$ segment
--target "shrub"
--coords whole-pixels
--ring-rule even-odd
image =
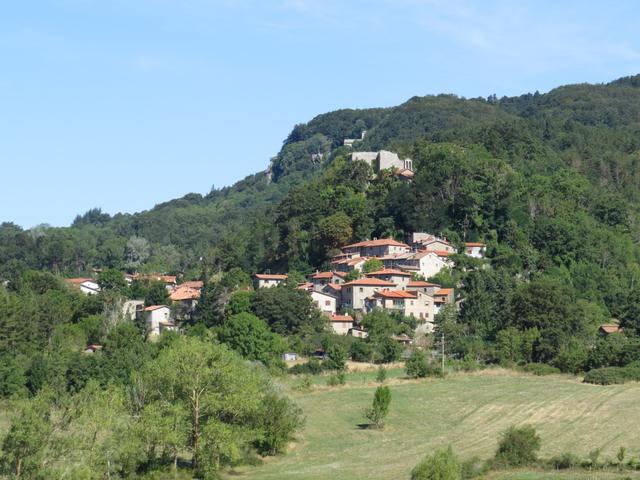
[[[282,452],[287,443],[291,440],[293,433],[301,428],[304,423],[304,418],[302,414],[302,410],[289,399],[271,393],[266,395],[263,401],[262,408],[264,413],[260,417],[260,425],[262,432],[262,436],[256,445],[259,452],[268,455],[273,455]]]
[[[408,377],[415,378],[423,378],[427,376],[428,372],[428,366],[425,354],[421,350],[417,350],[417,349],[412,352],[410,357],[406,360],[405,365],[405,370]]]
[[[295,365],[289,368],[288,372],[292,374],[307,374],[316,375],[322,373],[324,368],[322,363],[316,359],[311,359],[305,363]]]
[[[437,451],[432,455],[426,457],[411,471],[411,480],[460,480],[462,477],[462,468],[458,459],[450,446],[446,449]]]
[[[581,461],[579,457],[569,452],[566,452],[560,455],[552,457],[550,461],[553,467],[553,468],[561,470],[574,468],[580,465]]]
[[[391,395],[389,387],[381,386],[376,389],[371,407],[365,410],[365,417],[377,428],[383,428],[384,424],[384,420],[388,413],[391,399]]]
[[[307,391],[311,389],[312,383],[311,379],[309,376],[305,375],[297,382],[296,383],[293,388],[300,391]]]
[[[378,369],[376,376],[376,382],[380,383],[384,383],[387,377],[387,373],[386,369],[382,366],[381,365]]]
[[[511,426],[502,434],[495,457],[495,461],[500,464],[507,466],[523,466],[533,464],[537,459],[537,454],[541,446],[540,438],[536,432],[535,428],[529,425],[526,425],[521,427]]]
[[[346,382],[346,376],[344,372],[345,371],[340,371],[334,374],[333,374],[328,378],[327,383],[330,386],[344,385]]]
[[[546,364],[540,363],[528,363],[523,366],[522,370],[533,375],[542,376],[561,373],[559,368],[554,367]]]
[[[636,366],[629,366],[625,367],[607,367],[590,370],[584,377],[584,382],[589,383],[602,385],[621,384],[630,381],[640,381],[640,368]]]

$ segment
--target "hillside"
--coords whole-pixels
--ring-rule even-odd
[[[355,147],[362,150],[388,148],[408,155],[418,139],[432,142],[448,142],[463,146],[479,145],[523,174],[539,173],[547,178],[554,171],[566,168],[578,173],[596,187],[597,196],[604,197],[603,204],[628,209],[630,226],[634,226],[638,194],[638,154],[640,139],[640,90],[636,76],[603,85],[572,85],[558,88],[546,94],[529,94],[514,98],[464,99],[449,95],[415,97],[396,107],[383,109],[343,110],[320,115],[309,122],[295,127],[270,167],[270,178],[262,173],[248,177],[231,187],[213,191],[207,195],[192,194],[158,205],[149,211],[110,217],[94,211],[78,217],[71,228],[41,228],[25,232],[9,223],[0,227],[0,261],[8,271],[24,266],[47,269],[70,275],[86,273],[93,267],[124,266],[126,240],[133,235],[145,237],[153,245],[148,270],[197,272],[198,259],[204,256],[220,268],[238,265],[250,272],[274,266],[273,258],[281,243],[273,221],[277,215],[276,208],[292,187],[302,185],[325,170],[335,157],[349,153],[341,145],[343,139],[356,137],[364,129],[368,130],[365,141]],[[377,233],[375,228],[357,231],[357,239]],[[395,223],[395,231],[401,234],[407,226]]]
[[[540,434],[542,442],[541,457],[548,458],[567,452],[573,453],[584,459],[595,448],[601,449],[601,460],[614,459],[619,446],[626,446],[630,457],[637,456],[639,437],[635,423],[629,421],[629,415],[636,411],[640,390],[637,385],[602,388],[581,384],[577,380],[560,377],[535,377],[519,375],[513,372],[488,372],[473,374],[461,374],[446,380],[418,381],[395,379],[389,381],[392,392],[392,405],[385,429],[381,431],[362,429],[357,426],[363,422],[362,411],[370,401],[376,386],[373,372],[367,377],[349,376],[346,386],[332,388],[320,385],[308,393],[292,393],[307,415],[306,429],[285,457],[266,462],[261,466],[243,468],[241,474],[227,477],[252,480],[299,479],[307,480],[333,478],[337,480],[409,478],[409,473],[419,459],[439,448],[449,445],[466,461],[474,457],[486,460],[495,453],[500,433],[513,424],[533,424]],[[579,472],[570,472],[565,476],[511,476],[493,472],[490,478],[582,478]]]

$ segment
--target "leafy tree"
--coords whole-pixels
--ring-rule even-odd
[[[285,343],[281,337],[271,331],[266,323],[254,315],[246,312],[234,315],[227,319],[223,325],[217,329],[218,339],[249,360],[257,360],[272,366],[280,366],[281,362],[280,357],[285,349]]]
[[[462,479],[462,468],[459,460],[453,451],[450,445],[447,449],[439,450],[423,459],[411,472],[411,480],[458,480]]]
[[[158,305],[168,305],[170,302],[169,297],[169,293],[163,281],[153,281],[149,284],[144,300],[145,306]]]
[[[426,356],[422,350],[414,349],[412,352],[410,357],[406,360],[405,365],[405,370],[408,377],[415,378],[422,378],[428,376],[428,368]]]
[[[103,270],[99,273],[98,278],[98,283],[101,289],[107,291],[113,292],[124,293],[127,287],[127,284],[123,273],[116,269],[111,268]]]
[[[535,429],[530,425],[526,425],[521,427],[512,426],[502,433],[495,456],[495,460],[500,464],[511,466],[523,466],[533,464],[537,459],[537,455],[541,445],[540,438]]]
[[[367,260],[366,260],[362,268],[363,273],[368,273],[378,271],[382,269],[383,265],[382,261],[376,258],[371,258]]]
[[[305,291],[280,286],[273,288],[260,289],[255,292],[252,303],[252,312],[257,316],[267,322],[273,331],[282,335],[291,334],[309,334],[320,331],[324,328],[326,322],[313,304],[309,295]]]
[[[148,240],[143,237],[135,236],[136,235],[130,237],[126,244],[125,255],[125,259],[127,267],[132,269],[136,269],[146,262],[150,255],[150,246]]]
[[[385,386],[378,386],[374,394],[374,398],[371,407],[365,410],[365,416],[376,428],[381,429],[384,425],[384,420],[388,413],[391,400],[391,393],[389,387]]]
[[[298,407],[289,399],[278,395],[274,393],[269,393],[264,397],[262,405],[263,410],[260,416],[260,428],[262,431],[262,436],[257,442],[258,449],[261,453],[269,455],[274,455],[283,451],[295,432],[302,428],[304,424],[304,418],[302,414],[302,410]]]
[[[376,378],[376,382],[379,383],[384,383],[387,377],[387,373],[386,369],[382,366],[379,366],[377,371]]]

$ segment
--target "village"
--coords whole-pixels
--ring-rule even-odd
[[[486,244],[478,242],[465,242],[461,253],[446,239],[427,232],[414,232],[403,242],[390,238],[375,238],[343,246],[330,262],[331,268],[327,271],[317,271],[308,275],[306,281],[292,286],[308,293],[315,305],[326,318],[335,334],[365,338],[368,332],[361,325],[362,317],[376,309],[412,318],[416,321],[415,336],[433,332],[435,318],[444,306],[456,303],[455,290],[427,281],[445,269],[454,267],[450,256],[459,253],[478,259],[485,259]],[[176,275],[156,274],[143,275],[124,273],[125,279],[129,286],[135,280],[163,282],[167,290],[170,304],[146,305],[143,300],[127,300],[121,307],[122,318],[145,324],[148,339],[154,340],[165,331],[180,331],[180,323],[193,312],[201,296],[204,281],[192,280],[179,283]],[[397,153],[383,150],[376,152],[352,152],[351,161],[365,162],[375,174],[383,171],[390,172],[403,182],[411,182],[414,176],[412,159],[400,159]],[[258,289],[289,285],[288,274],[265,272],[254,274],[254,287]],[[88,295],[99,294],[101,289],[96,280],[91,278],[72,278],[64,280]],[[412,343],[412,338],[406,335],[397,335],[393,339],[405,345]],[[344,144],[351,147],[359,139],[346,139]],[[89,346],[89,352],[100,346]],[[379,268],[370,269],[371,264]]]

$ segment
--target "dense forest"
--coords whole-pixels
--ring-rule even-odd
[[[327,332],[326,323],[304,292],[287,287],[255,292],[250,287],[250,274],[267,270],[289,273],[290,283],[317,269],[325,269],[338,248],[352,241],[390,236],[403,241],[414,230],[442,234],[460,248],[466,240],[487,243],[487,262],[454,254],[455,267],[430,280],[455,289],[458,308],[445,308],[437,319],[437,335],[446,334],[450,357],[466,362],[514,364],[544,363],[570,373],[607,368],[635,368],[640,347],[640,75],[601,85],[572,85],[518,97],[464,99],[451,95],[416,97],[395,108],[338,111],[320,115],[305,124],[295,126],[267,170],[204,196],[193,193],[141,213],[109,215],[97,208],[78,216],[70,227],[24,229],[7,222],[0,226],[0,395],[18,401],[17,414],[2,445],[1,471],[33,478],[47,460],[46,478],[59,478],[71,467],[80,479],[83,471],[128,476],[188,464],[203,476],[214,477],[221,468],[251,459],[253,454],[278,454],[303,422],[302,415],[269,380],[283,371],[280,354],[289,349],[308,354],[321,345],[328,354],[328,368],[341,369],[347,357],[381,363],[398,359],[401,352],[388,335],[413,332],[410,320],[373,312],[362,321],[371,334],[366,340],[337,338]],[[112,312],[125,298],[153,298],[157,285],[126,285],[122,271],[169,273],[205,282],[201,303],[186,323],[187,336],[168,335],[156,343],[145,342],[140,325],[118,322]],[[389,149],[412,159],[416,177],[407,184],[385,170],[375,175],[364,162],[351,162],[344,138],[358,138],[365,129],[365,138],[353,146],[358,151]],[[85,297],[64,284],[59,277],[90,276],[98,271],[103,294]],[[618,320],[623,333],[599,336],[598,326]],[[104,345],[99,355],[82,355],[81,350],[90,342]],[[192,391],[203,391],[203,411],[193,411]],[[201,368],[216,373],[204,380],[195,373]]]

